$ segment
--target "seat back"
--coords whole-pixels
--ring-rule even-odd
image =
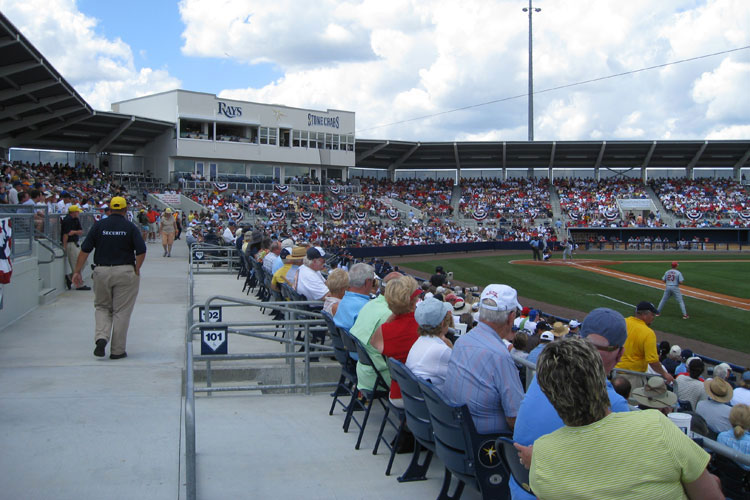
[[[345,335],[349,337],[354,344],[358,357],[358,363],[361,363],[372,368],[376,376],[375,382],[373,386],[373,392],[379,393],[381,392],[390,393],[390,387],[377,369],[372,359],[370,354],[359,339],[355,337],[346,330]]]
[[[430,382],[418,378],[418,383],[430,413],[435,443],[435,452],[449,471],[462,480],[477,487],[485,499],[491,498],[500,499],[510,497],[508,482],[509,474],[496,449],[495,441],[502,434],[477,434],[467,405],[456,405],[449,403]]]
[[[399,385],[401,390],[408,427],[418,441],[427,449],[434,451],[435,445],[429,411],[418,383],[417,377],[401,362],[393,358],[387,358],[387,362],[389,367],[391,376]]]
[[[322,311],[322,315],[327,325],[329,334],[332,340],[332,345],[334,349],[334,354],[336,359],[345,371],[350,374],[352,373],[356,375],[356,363],[348,354],[346,347],[344,345],[342,338],[343,335],[340,328],[335,323],[332,316],[327,311]]]
[[[501,436],[496,439],[496,447],[501,453],[504,459],[506,468],[510,471],[517,484],[521,486],[524,490],[533,495],[529,483],[529,472],[522,463],[518,460],[518,453],[514,446],[514,441],[507,437]]]

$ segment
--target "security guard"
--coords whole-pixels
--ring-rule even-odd
[[[90,252],[95,248],[94,262],[96,266],[93,273],[95,304],[95,318],[96,326],[94,355],[102,358],[105,354],[105,347],[111,336],[110,359],[119,359],[127,356],[125,349],[127,333],[131,314],[138,294],[140,277],[140,269],[145,259],[146,245],[138,228],[126,218],[127,201],[122,197],[116,196],[110,200],[111,216],[96,223],[88,234],[81,247],[73,277],[73,283],[77,286],[82,282],[81,271]]]
[[[66,287],[71,290],[72,278],[72,273],[74,272],[79,253],[79,239],[83,232],[82,226],[79,217],[81,209],[78,205],[71,205],[68,209],[68,214],[61,220],[61,234],[62,246],[70,266],[71,274],[65,276]],[[77,290],[87,291],[92,289],[87,286],[79,286]]]

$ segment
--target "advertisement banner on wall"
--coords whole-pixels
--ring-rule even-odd
[[[155,194],[156,197],[162,202],[169,205],[175,205],[179,206],[181,203],[181,195],[175,193],[173,194]]]

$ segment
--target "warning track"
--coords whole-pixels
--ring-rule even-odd
[[[606,266],[628,263],[648,263],[665,262],[660,260],[644,261],[581,260],[555,260],[544,262],[529,260],[513,260],[510,264],[525,265],[558,266],[567,266],[604,275],[621,280],[654,288],[664,290],[666,286],[662,281],[616,270],[608,269]],[[682,295],[750,312],[750,300],[731,296],[687,286],[679,286]],[[704,260],[699,262],[739,262],[736,260]],[[743,263],[749,260],[742,260]]]

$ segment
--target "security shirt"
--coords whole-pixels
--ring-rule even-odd
[[[135,255],[140,255],[146,253],[146,245],[137,227],[120,214],[113,213],[110,217],[101,220],[94,225],[81,246],[83,252],[90,253],[95,247],[94,261],[96,265],[108,266],[123,265],[135,265]]]

